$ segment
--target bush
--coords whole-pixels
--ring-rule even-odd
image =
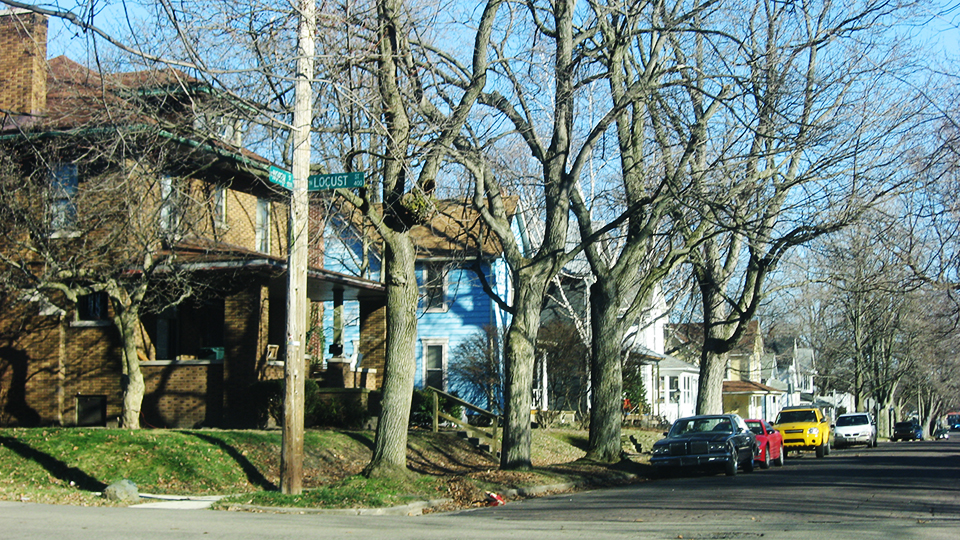
[[[410,427],[432,428],[432,392],[425,390],[414,390],[411,404]],[[438,406],[441,411],[455,418],[462,418],[462,407],[447,399],[443,396],[439,396],[439,401]]]
[[[250,386],[248,390],[249,405],[257,426],[261,429],[267,427],[271,417],[277,426],[283,424],[283,415],[285,387],[285,381],[281,379],[272,379],[257,382]],[[315,425],[321,403],[318,384],[313,379],[306,379],[304,393],[304,420],[305,426]]]

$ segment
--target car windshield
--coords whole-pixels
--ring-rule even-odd
[[[867,417],[864,415],[856,415],[852,416],[842,416],[837,419],[836,425],[839,427],[859,425],[865,425],[869,423]]]
[[[817,422],[816,412],[810,410],[799,410],[795,411],[781,411],[777,419],[777,424],[807,422]]]
[[[673,426],[670,432],[670,436],[680,436],[689,434],[709,432],[724,432],[729,433],[733,432],[733,426],[729,419],[725,417],[708,417],[704,418],[694,417],[696,418],[682,419],[678,420]]]
[[[763,435],[764,433],[763,428],[761,422],[755,421],[746,421],[747,425],[752,432],[757,435]]]
[[[913,429],[914,425],[913,423],[909,422],[899,422],[895,424],[895,429],[904,429],[906,430]]]

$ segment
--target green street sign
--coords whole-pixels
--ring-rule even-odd
[[[351,172],[347,173],[308,175],[308,191],[316,191],[340,188],[352,188],[363,187],[365,184],[365,172]],[[293,176],[291,172],[272,166],[269,168],[269,174],[268,178],[270,182],[276,184],[289,190],[293,190]]]
[[[270,166],[268,180],[272,183],[279,185],[291,191],[293,187],[293,176],[291,172],[272,166]]]
[[[365,176],[363,172],[350,172],[348,173],[311,175],[308,178],[308,191],[315,191],[340,188],[352,188],[363,187],[365,184]]]

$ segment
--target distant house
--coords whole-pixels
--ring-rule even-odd
[[[202,108],[213,92],[205,85],[174,69],[102,75],[64,57],[46,60],[46,17],[21,10],[0,11],[0,73],[0,151],[4,197],[35,189],[39,197],[21,197],[22,211],[5,204],[1,242],[3,272],[18,279],[0,287],[0,423],[8,425],[108,425],[120,416],[125,379],[120,335],[115,323],[118,308],[102,291],[84,296],[74,303],[41,284],[58,278],[82,285],[109,263],[116,271],[108,277],[123,282],[146,276],[145,265],[124,262],[131,253],[158,263],[146,279],[150,287],[137,328],[137,355],[146,386],[140,420],[144,426],[175,427],[251,425],[246,390],[260,379],[278,377],[282,368],[286,318],[287,194],[266,181],[271,162],[241,147],[236,123],[211,121],[216,110]],[[383,285],[312,266],[308,272],[308,294],[313,302],[329,302],[339,295],[367,305],[357,346],[369,366],[383,368]],[[33,222],[19,222],[10,217],[16,210],[26,215],[35,209]],[[123,142],[124,153],[92,152]],[[123,201],[108,196],[122,188],[133,194]],[[163,298],[172,289],[183,297]],[[175,277],[191,285],[185,288],[172,281]],[[123,231],[113,243],[109,235]]]
[[[508,322],[508,314],[487,294],[487,290],[506,300],[510,298],[510,285],[506,267],[498,241],[487,231],[479,215],[466,200],[443,200],[437,202],[437,211],[426,225],[415,226],[410,232],[417,250],[416,270],[421,293],[418,308],[417,362],[415,386],[419,388],[429,386],[456,393],[457,389],[451,382],[449,375],[450,362],[462,344],[484,333],[485,327],[504,328]],[[364,224],[360,214],[347,208],[331,214],[326,224],[324,238],[325,252],[324,265],[329,270],[381,281],[381,247],[374,230]],[[342,350],[334,343],[335,337],[328,333],[325,339],[335,345],[328,360],[338,353],[359,370],[367,366],[367,360],[354,344],[358,338],[357,328],[352,323],[360,317],[360,306],[349,302],[344,304],[343,317],[345,325]]]
[[[749,322],[747,327],[737,345],[730,351],[724,377],[722,395],[724,412],[736,413],[745,418],[773,419],[784,405],[783,400],[784,391],[762,383],[764,350],[764,345],[758,320]],[[699,365],[701,351],[703,340],[702,324],[679,324],[667,326],[667,348],[679,357],[686,359]]]
[[[666,315],[667,307],[662,297],[657,293],[654,301],[644,311],[639,323],[627,330],[624,339],[624,364],[628,364],[629,358],[639,358],[642,371],[642,377],[647,394],[650,414],[671,423],[681,417],[696,414],[696,401],[699,378],[699,368],[696,364],[665,353],[665,329],[669,326]]]

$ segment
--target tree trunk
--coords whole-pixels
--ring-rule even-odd
[[[589,443],[586,459],[607,463],[619,462],[622,452],[621,436],[622,418],[622,379],[621,360],[622,326],[619,321],[619,297],[609,280],[598,281],[591,286],[590,298],[592,337],[591,353],[592,361],[591,371],[592,377]]]
[[[701,357],[701,361],[698,388],[697,414],[723,414],[722,385],[726,369],[728,353],[721,353],[711,349],[709,337],[705,342]]]
[[[409,236],[405,234],[392,234],[390,239],[385,239],[385,254],[384,267],[387,283],[385,372],[381,403],[382,410],[377,427],[372,458],[363,473],[369,477],[401,476],[409,473],[406,467],[407,434],[416,367],[415,354],[415,343],[417,331],[416,309],[418,302],[418,289],[415,271],[415,249]]]
[[[115,318],[122,341],[122,357],[125,379],[123,386],[123,395],[122,426],[127,429],[139,429],[141,408],[145,392],[145,384],[140,366],[137,348],[137,330],[139,326],[138,310],[129,306],[118,308],[118,303],[114,302],[115,310],[120,311]]]
[[[536,346],[540,320],[545,278],[528,274],[515,277],[515,313],[506,336],[505,349],[505,407],[503,440],[501,454],[501,468],[525,470],[531,468],[531,427],[532,393]]]

